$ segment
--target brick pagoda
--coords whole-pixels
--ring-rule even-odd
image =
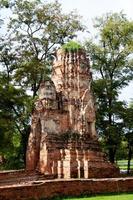
[[[32,115],[32,122],[27,151],[27,157],[26,170],[35,170],[47,175],[53,176],[55,178],[71,178],[114,177],[118,176],[119,170],[106,159],[99,146],[97,135],[95,128],[95,108],[93,96],[91,89],[91,80],[92,80],[89,63],[85,51],[81,49],[74,52],[67,52],[61,49],[59,49],[55,60],[53,64],[51,80],[48,80],[41,83],[39,91],[39,97],[35,104],[35,108]]]

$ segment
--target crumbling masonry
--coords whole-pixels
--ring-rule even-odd
[[[95,128],[95,109],[93,97],[91,89],[91,80],[92,80],[89,63],[84,50],[80,50],[73,52],[66,52],[61,49],[57,51],[57,55],[53,65],[51,80],[48,80],[41,83],[39,91],[39,97],[35,104],[35,108],[32,117],[31,133],[30,133],[27,151],[27,159],[26,170],[35,170],[47,175],[53,176],[55,178],[76,178],[109,177],[117,177],[119,170],[114,166],[108,162],[105,156],[101,151],[98,142],[97,134]]]

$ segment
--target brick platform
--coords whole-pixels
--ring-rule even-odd
[[[108,179],[74,179],[64,180],[66,179],[43,180],[24,182],[19,184],[7,185],[0,186],[0,200],[30,200],[32,199],[39,200],[39,198],[44,198],[48,200],[50,198],[58,196],[78,196],[88,194],[93,194],[110,193],[115,192],[113,193],[128,192],[133,192],[133,178],[110,178]]]

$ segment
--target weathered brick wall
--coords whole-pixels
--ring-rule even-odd
[[[7,179],[8,178],[12,178],[17,177],[15,178],[27,176],[29,175],[29,171],[27,171],[23,169],[21,170],[11,170],[7,171],[9,170],[5,171],[0,171],[0,180]]]
[[[116,178],[108,179],[82,179],[74,180],[76,179],[67,180],[61,179],[63,180],[50,180],[39,182],[33,182],[32,184],[28,185],[12,186],[4,187],[0,186],[0,200],[23,200],[36,199],[43,198],[48,199],[55,196],[78,196],[82,194],[93,194],[104,193],[117,192],[115,193],[124,192],[133,192],[133,178],[122,178],[114,179]]]

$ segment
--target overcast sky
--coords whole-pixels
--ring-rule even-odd
[[[94,31],[93,24],[93,20],[96,16],[100,16],[108,12],[118,12],[123,11],[123,13],[127,15],[128,19],[132,19],[133,21],[133,0],[59,0],[59,1],[62,5],[63,11],[67,12],[68,11],[72,11],[70,10],[76,9],[81,16],[83,16],[84,22],[87,25],[88,29],[91,33],[93,36]],[[131,98],[133,98],[133,83],[132,83],[129,85],[130,86],[123,89],[122,94],[120,94],[120,98],[121,100],[130,101]]]
[[[59,0],[59,1],[62,5],[62,6],[65,10],[69,10],[76,9],[78,10],[80,14],[85,15],[83,16],[90,18],[99,15],[103,14],[103,13],[112,11],[114,12],[118,12],[122,10],[126,13],[128,14],[128,16],[132,18],[133,4],[132,0]]]

